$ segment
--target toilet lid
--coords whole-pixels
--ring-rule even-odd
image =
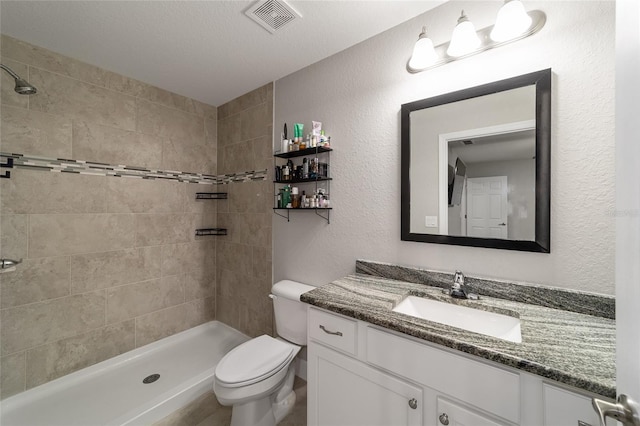
[[[225,355],[216,367],[215,374],[217,380],[227,385],[243,386],[263,380],[277,373],[294,357],[297,352],[294,346],[275,339],[267,335],[262,335],[238,346]]]

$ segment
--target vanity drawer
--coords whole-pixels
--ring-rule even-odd
[[[520,375],[462,356],[374,328],[367,327],[366,359],[369,363],[401,376],[429,387],[515,423],[519,423],[520,413]]]
[[[310,338],[325,344],[331,347],[352,355],[356,355],[357,339],[357,321],[316,309],[310,307],[308,317],[308,334]]]

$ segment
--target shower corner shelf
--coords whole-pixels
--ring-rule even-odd
[[[0,167],[5,168],[12,168],[14,167],[13,158],[7,158],[7,162],[5,163],[0,163]],[[5,171],[5,173],[1,175],[0,174],[0,178],[10,178],[11,176],[11,172],[9,171]]]
[[[222,236],[227,235],[227,229],[225,228],[204,228],[200,229],[196,229],[195,234],[197,236]]]
[[[227,199],[229,195],[225,192],[197,192],[196,195],[196,200],[215,199]]]

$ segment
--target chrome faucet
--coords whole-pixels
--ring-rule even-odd
[[[449,293],[452,297],[457,298],[468,299],[468,294],[465,287],[464,279],[464,275],[461,271],[457,270],[454,276],[454,282],[451,288]]]

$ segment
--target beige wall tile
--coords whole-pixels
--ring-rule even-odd
[[[2,34],[2,52],[3,56],[14,59],[23,63],[70,77],[86,82],[102,86],[104,87],[104,83],[109,72],[105,70],[31,44]],[[38,89],[40,94],[40,86],[36,86]]]
[[[184,284],[174,277],[164,277],[161,279],[156,279],[133,284],[125,285],[107,289],[107,311],[106,316],[108,324],[119,322],[165,308],[179,304],[184,302]]]
[[[3,35],[2,40],[3,56],[21,61],[28,64],[76,79],[130,95],[136,96],[174,108],[204,116],[209,115],[215,117],[216,108],[191,99],[150,85],[137,80],[120,75],[48,50],[30,44],[7,36]]]
[[[219,169],[219,173],[224,174],[233,173],[237,173],[249,170],[253,170],[252,146],[250,141],[245,141],[225,146],[218,152],[222,155],[218,164]]]
[[[215,319],[215,297],[209,297],[211,298],[198,299],[187,302],[187,323],[189,328],[193,327]]]
[[[36,68],[30,68],[30,82],[38,88],[38,95],[30,97],[30,109],[64,115],[71,118],[130,130],[135,130],[135,98],[93,85]]]
[[[241,141],[241,118],[240,114],[235,114],[218,120],[218,134],[217,141],[219,149],[221,148]]]
[[[20,352],[18,353],[0,358],[0,399],[3,399],[26,390],[25,377],[25,371],[26,367],[25,356],[25,352]]]
[[[271,104],[264,103],[248,109],[241,114],[241,125],[240,140],[244,141],[261,137],[269,134],[268,129],[272,122],[272,108]]]
[[[94,364],[134,349],[135,343],[134,320],[124,322],[105,327],[76,336],[41,346],[27,351],[27,366],[26,385],[28,389]]]
[[[175,139],[165,139],[163,145],[163,156],[161,169],[196,173],[211,174],[216,174],[217,167],[216,154],[216,148],[207,144],[195,142],[193,140],[181,139]]]
[[[4,355],[72,336],[104,325],[105,317],[105,296],[103,291],[99,291],[31,304],[19,307],[4,309],[0,311],[2,327],[0,331],[0,337],[2,341],[2,354]]]
[[[204,118],[196,115],[170,108],[151,102],[146,101],[138,98],[136,103],[137,131],[148,134],[155,135],[178,141],[187,141],[202,144],[204,143]]]
[[[196,199],[196,193],[201,192],[209,192],[213,193],[218,192],[227,192],[229,185],[215,185],[193,184],[180,184],[184,191],[184,206],[185,212],[192,213],[197,213],[202,215],[208,220],[206,221],[213,220],[212,222],[207,222],[215,227],[216,214],[219,205],[226,200],[218,200]]]
[[[201,219],[200,215],[192,214],[137,214],[135,217],[135,236],[136,246],[144,246],[164,244],[187,243],[185,242],[194,241],[195,235],[195,230],[199,225]]]
[[[140,347],[184,330],[190,328],[188,320],[188,304],[183,304],[158,311],[136,318],[136,346]]]
[[[161,246],[155,246],[99,253],[79,254],[71,257],[71,294],[79,293],[157,278],[161,276]]]
[[[273,164],[273,147],[272,145],[273,137],[270,135],[259,137],[250,141],[251,145],[252,153],[254,164],[254,168],[258,168],[255,165],[262,164],[266,161]],[[297,159],[296,163],[297,161],[302,162],[302,159]]]
[[[215,307],[215,297],[204,299],[199,299],[161,310],[142,316],[136,318],[136,346],[139,347],[153,342],[163,338],[214,319]]]
[[[28,253],[28,230],[29,218],[27,214],[16,215],[0,214],[0,256],[16,260],[27,257]],[[0,195],[4,197],[4,193]]]
[[[185,301],[190,301],[195,299],[199,299],[211,297],[215,297],[215,288],[216,284],[215,279],[215,269],[208,270],[198,269],[188,273],[174,276],[183,283],[185,290]]]
[[[122,178],[108,178],[106,184],[106,211],[113,213],[178,213],[185,211],[185,183],[175,181]]]
[[[142,134],[113,127],[79,121],[74,121],[73,128],[73,158],[116,165],[123,165],[141,167],[153,169],[159,169],[161,165],[163,140],[155,136]]]
[[[259,247],[253,246],[253,258],[252,273],[254,277],[270,277],[272,273],[272,254],[270,248]]]
[[[42,257],[108,251],[129,248],[133,247],[135,239],[133,214],[73,214],[61,215],[43,214],[41,215],[30,215],[29,228],[29,257]]]
[[[227,242],[219,242],[217,250],[217,261],[220,267],[221,267],[235,271],[240,271],[245,269],[250,271],[252,267],[252,246]]]
[[[16,170],[11,179],[1,179],[0,184],[0,191],[2,191],[1,209],[2,213],[25,213],[34,214],[57,213],[100,213],[105,211],[105,195],[106,177],[101,176],[85,175],[28,170]]]
[[[245,94],[223,105],[218,108],[218,116],[220,120],[231,115],[236,114],[250,108],[263,103],[268,102],[272,103],[272,90],[273,83],[269,83],[263,86]]]
[[[0,91],[0,99],[3,106],[13,106],[23,108],[28,108],[29,95],[21,95],[15,92],[15,80],[7,72],[2,72]],[[2,63],[10,68],[21,77],[29,82],[28,73],[28,65],[8,59],[5,54],[4,47],[3,45],[2,59]]]
[[[203,275],[210,275],[215,272],[216,264],[216,242],[210,240],[202,241],[184,244],[174,244],[162,246],[162,275],[165,276],[192,273],[197,273]]]
[[[15,272],[2,274],[0,299],[2,309],[65,296],[70,294],[70,270],[68,257],[51,257],[36,259],[25,259],[22,264],[17,267]]]
[[[228,229],[228,235],[225,241],[240,244],[262,247],[270,247],[271,243],[272,223],[270,215],[262,214],[246,213],[240,214],[236,213],[232,214],[226,214],[220,213],[218,216],[218,223],[220,227],[224,227]]]
[[[3,152],[7,152],[56,158],[71,158],[71,139],[72,131],[71,120],[58,115],[44,113],[39,111],[3,106],[0,120],[2,141],[1,148]]]
[[[205,126],[205,141],[208,146],[215,147],[217,146],[217,125],[218,121],[214,118],[205,118],[204,122]]]

